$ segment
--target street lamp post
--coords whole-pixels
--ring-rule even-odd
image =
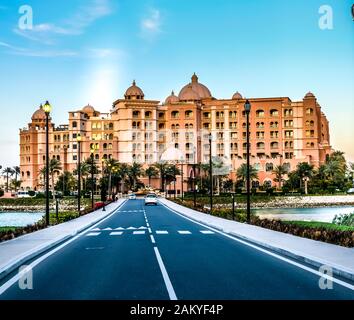
[[[250,100],[246,100],[244,107],[246,115],[246,130],[247,130],[246,134],[247,140],[246,138],[247,148],[247,178],[246,176],[247,182],[247,222],[250,223],[250,134],[249,129],[250,131],[249,124],[249,117],[251,109],[251,105],[249,101]]]
[[[183,179],[184,181],[183,172],[183,160],[181,160],[181,198],[183,203],[184,197],[184,192]]]
[[[212,214],[213,206],[213,177],[212,160],[212,133],[210,133],[209,136],[209,163],[210,169],[209,167],[210,173],[210,214]]]
[[[102,183],[105,188],[105,181],[104,166],[104,160],[102,160],[102,182],[104,183]],[[103,202],[103,207],[102,211],[106,211],[105,204],[106,204],[105,200],[106,200],[104,197]]]
[[[95,150],[94,145],[91,149],[91,206],[93,210],[94,208],[94,154]]]
[[[49,226],[50,221],[49,216],[49,118],[51,110],[52,107],[48,101],[47,100],[45,104],[43,107],[46,117],[46,173],[45,171],[46,180],[45,186],[46,192],[46,203],[45,216],[46,226]]]
[[[194,203],[194,207],[196,207],[196,147],[194,147],[193,150],[193,195]]]
[[[231,193],[232,197],[232,220],[235,220],[235,193],[233,192]]]
[[[77,135],[78,149],[78,216],[82,215],[81,214],[81,143],[82,139],[80,134]]]

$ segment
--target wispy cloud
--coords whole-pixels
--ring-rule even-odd
[[[62,49],[58,50],[48,50],[36,49],[38,50],[31,49],[15,46],[5,42],[0,42],[0,47],[6,48],[5,49],[8,54],[35,57],[77,57],[93,59],[114,58],[123,56],[124,52],[120,50],[111,48],[86,48],[82,50],[78,51]]]
[[[71,57],[76,56],[79,54],[75,51],[67,50],[36,50],[25,48],[14,46],[4,42],[0,42],[0,47],[3,47],[9,50],[6,52],[13,55],[27,56],[34,57],[64,57],[62,56]]]
[[[160,11],[156,9],[151,9],[148,16],[142,19],[141,22],[141,30],[142,36],[151,38],[153,36],[160,33],[161,31],[161,23],[162,25]]]
[[[87,28],[97,20],[112,13],[113,10],[111,4],[111,0],[90,0],[85,6],[81,6],[75,14],[69,18],[64,20],[60,24],[48,23],[44,23],[36,25],[31,30],[22,30],[18,28],[13,29],[15,33],[28,39],[41,42],[45,44],[51,44],[55,43],[53,38],[58,35],[64,36],[67,35],[75,36],[83,34]]]

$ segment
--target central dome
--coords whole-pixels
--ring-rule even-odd
[[[198,78],[195,72],[191,79],[193,81],[192,82],[183,87],[179,94],[179,98],[181,101],[200,100],[208,98],[212,98],[212,96],[210,90],[204,85],[198,82]]]
[[[46,119],[46,115],[42,105],[40,105],[39,109],[34,112],[31,119],[34,121],[39,121],[44,120]]]
[[[136,84],[135,80],[134,80],[131,87],[128,88],[125,94],[125,99],[130,100],[130,99],[134,99],[143,100],[144,98],[144,94],[141,88],[139,88]]]

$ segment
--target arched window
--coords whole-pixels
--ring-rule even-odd
[[[266,188],[271,188],[272,186],[272,181],[270,180],[265,180],[263,183],[263,187]]]
[[[278,142],[271,142],[270,147],[271,145],[271,149],[278,149],[279,147],[279,146]]]
[[[140,111],[133,111],[133,118],[139,118],[140,116]]]
[[[99,154],[96,154],[95,157],[96,160],[99,160]]]
[[[279,116],[279,111],[276,109],[271,109],[270,111],[270,115],[273,117],[275,117]]]
[[[107,148],[107,143],[104,143],[103,145],[103,149],[106,150]]]
[[[259,188],[260,184],[259,181],[255,180],[256,181],[252,181],[252,188]]]
[[[236,118],[237,116],[237,112],[235,111],[230,111],[229,113],[229,117],[232,118]]]
[[[257,142],[257,149],[265,149],[265,144],[263,142],[259,142],[258,144]]]
[[[77,128],[77,123],[75,120],[72,124],[73,129],[74,128]]]
[[[256,117],[264,117],[265,115],[265,114],[264,110],[260,109],[256,111]]]
[[[109,123],[109,130],[113,130],[114,126],[113,123]]]
[[[152,112],[150,111],[146,111],[145,114],[145,118],[151,118],[152,116]]]
[[[189,110],[188,109],[185,113],[185,118],[192,118],[193,116],[193,111]]]
[[[164,129],[165,127],[166,126],[162,123],[159,124],[159,129]]]
[[[113,134],[109,134],[109,140],[113,140]]]
[[[266,163],[266,171],[268,172],[273,171],[273,163]]]
[[[179,118],[179,111],[172,111],[171,113],[171,117],[174,119]]]
[[[314,112],[312,108],[307,108],[306,110],[306,114],[309,115],[313,115]]]

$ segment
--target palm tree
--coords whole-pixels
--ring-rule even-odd
[[[22,182],[21,180],[13,179],[12,179],[11,183],[11,187],[15,190],[17,191],[21,186]]]
[[[13,176],[14,172],[13,168],[7,167],[3,169],[3,174],[6,175],[6,192],[9,192],[9,177]]]
[[[158,170],[160,175],[161,183],[160,189],[163,191],[165,188],[165,176],[166,170],[168,166],[168,164],[167,163],[163,161],[164,162],[159,162],[154,164],[153,166]]]
[[[108,198],[111,198],[112,192],[112,182],[111,184],[112,178],[112,172],[116,170],[117,167],[118,169],[119,164],[120,163],[116,160],[112,158],[105,160],[106,164],[105,165],[106,172],[107,172],[109,176],[108,185]]]
[[[275,176],[274,181],[279,183],[279,189],[281,189],[283,180],[283,176],[288,173],[288,171],[284,165],[278,165],[280,166],[276,166],[272,172]]]
[[[55,186],[55,189],[58,191],[62,191],[63,193],[64,196],[66,192],[69,192],[74,190],[76,184],[76,180],[73,174],[73,173],[66,171],[59,176]]]
[[[165,172],[166,183],[170,183],[173,181],[174,181],[175,195],[176,197],[176,176],[181,174],[181,172],[179,168],[176,165],[172,164],[171,165],[167,165]]]
[[[124,187],[123,189],[124,183],[129,175],[129,166],[125,163],[121,163],[117,168],[116,172],[114,173],[114,177],[117,179],[118,183],[120,186],[120,192],[124,192]]]
[[[340,161],[336,159],[332,160],[330,160],[326,162],[323,169],[325,174],[330,180],[334,181],[336,177],[343,176],[344,178],[345,173],[345,169]]]
[[[87,158],[85,161],[81,162],[80,170],[81,172],[81,177],[83,184],[83,190],[87,191],[86,190],[86,182],[89,175],[91,175],[92,167],[93,164],[93,171],[96,175],[98,172],[98,168],[96,164],[91,162],[91,158]],[[74,176],[78,174],[78,170],[76,168],[73,172]]]
[[[42,183],[43,187],[45,185],[46,169],[47,168],[43,167],[39,170],[38,174],[40,177],[40,181],[43,181],[43,185]]]
[[[15,176],[15,180],[17,180],[17,179],[20,174],[20,167],[18,166],[14,166],[13,169]]]
[[[154,166],[150,166],[145,170],[145,174],[149,179],[149,186],[151,186],[151,179],[152,177],[156,177],[157,176],[159,172],[157,168]]]
[[[135,162],[130,166],[129,167],[129,178],[131,185],[135,191],[136,188],[136,185],[138,181],[139,177],[143,175],[142,165],[136,162]]]
[[[296,171],[299,178],[300,184],[300,188],[302,188],[302,181],[306,182],[305,183],[305,194],[308,194],[307,185],[308,185],[308,181],[314,174],[314,166],[306,162],[302,162],[298,164],[297,167]]]
[[[245,164],[243,164],[237,169],[236,174],[238,178],[238,179],[245,183],[247,179],[247,165]],[[251,181],[253,180],[257,180],[258,178],[258,170],[254,167],[251,164],[249,170],[250,179]]]
[[[54,199],[54,189],[55,191],[54,179],[55,173],[57,173],[62,169],[61,162],[58,160],[54,158],[52,158],[49,163],[49,175],[51,176],[52,190],[52,194]],[[44,172],[45,173],[44,176],[46,175],[46,167],[43,167],[40,171],[40,173]]]

